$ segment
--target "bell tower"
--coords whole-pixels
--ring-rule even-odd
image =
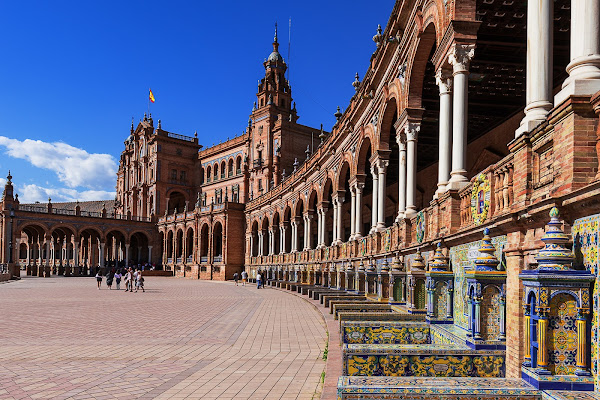
[[[280,163],[282,137],[282,130],[289,131],[289,126],[296,123],[298,118],[295,107],[292,103],[291,88],[285,76],[288,66],[279,51],[279,46],[276,23],[274,39],[272,44],[273,50],[263,64],[265,69],[265,76],[258,82],[257,101],[254,106],[250,117],[251,147],[249,156],[250,160],[249,193],[250,198],[257,197],[269,190],[272,186],[278,184],[281,176]]]

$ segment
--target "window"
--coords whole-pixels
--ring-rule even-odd
[[[171,180],[176,181],[177,179],[177,171],[176,169],[172,169],[171,172]]]
[[[186,181],[186,171],[181,171],[180,174],[180,181],[181,183],[185,183]]]

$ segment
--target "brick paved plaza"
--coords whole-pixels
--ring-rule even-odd
[[[148,277],[146,281],[146,293],[127,293],[108,290],[105,285],[98,291],[94,278],[25,278],[20,281],[0,284],[0,335],[2,342],[0,354],[0,399],[96,399],[127,398],[280,399],[319,399],[321,374],[326,367],[321,355],[327,339],[325,324],[318,310],[301,298],[275,289],[256,290],[255,286],[236,287],[230,282],[193,281],[170,278]]]

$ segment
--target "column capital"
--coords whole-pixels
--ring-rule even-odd
[[[345,200],[345,190],[339,190],[333,192],[332,198],[335,204],[336,201],[337,203],[338,204],[343,204]]]
[[[452,71],[445,68],[441,68],[437,70],[435,77],[436,83],[439,88],[440,95],[449,94],[452,92],[452,86],[453,82],[452,77]]]
[[[449,63],[453,66],[453,74],[455,75],[459,73],[468,73],[469,65],[474,56],[475,50],[475,44],[471,44],[455,43],[450,49],[448,56]]]
[[[404,134],[405,132],[407,142],[413,141],[417,141],[420,130],[421,125],[420,122],[408,122],[404,127]]]
[[[398,132],[396,136],[396,141],[399,147],[399,151],[402,152],[402,151],[406,151],[406,136],[404,133],[400,132]]]

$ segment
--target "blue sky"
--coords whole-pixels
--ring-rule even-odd
[[[354,91],[351,84],[357,71],[363,77],[375,46],[371,39],[379,23],[385,28],[394,0],[361,1],[323,0],[284,1],[272,4],[236,0],[215,2],[169,1],[111,1],[3,2],[0,6],[0,47],[3,51],[0,72],[0,185],[10,167],[21,202],[46,201],[50,195],[55,202],[114,198],[117,162],[133,116],[137,123],[147,109],[148,87],[152,88],[157,101],[151,107],[154,120],[161,119],[163,128],[173,132],[190,135],[197,130],[201,144],[208,146],[239,134],[245,128],[255,95],[258,81],[264,74],[262,63],[271,51],[275,20],[279,23],[280,50],[287,62],[288,18],[292,17],[292,42],[290,64],[292,92],[303,125],[332,127],[336,106],[346,107]]]

